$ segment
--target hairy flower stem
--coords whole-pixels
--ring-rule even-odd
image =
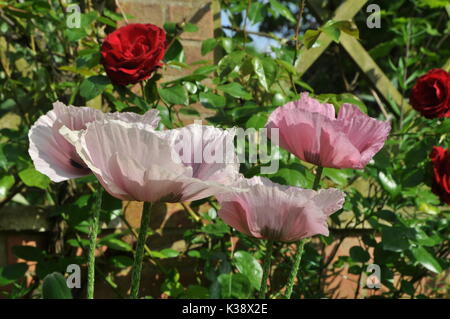
[[[267,281],[269,277],[270,270],[271,264],[271,260],[273,248],[273,240],[268,240],[266,244],[266,253],[264,258],[263,267],[263,274],[262,278],[260,294],[260,298],[264,299],[266,298],[267,288]]]
[[[138,297],[140,285],[141,274],[143,258],[149,223],[150,221],[151,203],[144,202],[142,213],[141,221],[136,248],[131,281],[131,288],[130,299],[137,299]]]
[[[323,169],[323,167],[322,166],[318,166],[316,172],[315,179],[313,185],[313,190],[318,190],[318,189],[320,185],[320,180],[322,175]]]
[[[289,277],[288,282],[286,293],[286,299],[290,299],[292,294],[294,283],[294,282],[297,277],[302,256],[304,249],[304,247],[306,240],[304,239],[297,242],[297,249],[296,253],[294,257],[294,264]],[[323,167],[319,166],[317,168],[315,177],[313,185],[313,190],[317,190],[318,189],[320,185],[320,181],[323,171]]]
[[[92,223],[90,228],[89,237],[88,265],[88,274],[87,295],[87,299],[93,299],[94,297],[95,270],[95,254],[96,248],[97,238],[99,227],[99,223],[101,207],[102,200],[103,188],[99,187],[97,192],[94,206],[92,212]]]
[[[288,282],[286,293],[286,299],[290,299],[292,294],[295,279],[296,279],[300,264],[304,246],[305,242],[305,240],[299,240],[297,244],[297,251],[294,258],[294,264],[289,277]]]

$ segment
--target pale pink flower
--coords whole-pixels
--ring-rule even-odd
[[[283,106],[276,109],[270,116],[266,127],[270,129],[279,128],[279,145],[304,161],[325,167],[363,169],[378,151],[382,148],[391,128],[389,123],[377,120],[366,115],[353,105],[345,103],[341,107],[336,119],[333,104],[322,103],[308,96],[308,93],[303,93],[301,99],[295,102],[290,102]]]
[[[230,226],[245,234],[256,238],[287,242],[292,242],[319,234],[328,236],[327,217],[338,210],[342,208],[345,196],[343,192],[337,189],[324,189],[317,191],[281,185],[272,182],[266,178],[257,176],[250,179],[241,178],[234,186],[243,189],[249,189],[245,192],[232,192],[216,196],[221,206],[218,215]]]
[[[159,135],[169,140],[183,163],[191,167],[193,172],[193,176],[202,180],[215,181],[219,183],[227,185],[233,183],[239,174],[239,161],[235,151],[234,140],[236,133],[235,128],[225,130],[211,126],[192,124],[185,127],[157,132]]]
[[[80,177],[90,174],[90,170],[76,153],[75,148],[60,135],[59,130],[63,125],[73,130],[78,130],[85,129],[87,123],[97,120],[108,119],[119,119],[128,122],[143,122],[155,128],[159,121],[158,112],[154,110],[150,110],[146,114],[142,115],[134,113],[104,113],[99,110],[87,107],[81,107],[67,106],[58,101],[53,104],[53,109],[40,117],[31,128],[29,132],[29,153],[37,170],[46,175],[55,182],[60,182],[68,179]]]
[[[150,202],[174,202],[198,200],[220,193],[234,189],[217,182],[229,179],[224,174],[236,175],[238,167],[233,161],[230,169],[224,164],[217,165],[205,163],[200,163],[193,165],[184,162],[174,144],[182,130],[168,132],[158,132],[140,123],[130,123],[114,120],[106,120],[89,123],[84,131],[72,131],[64,127],[60,131],[76,148],[78,154],[97,177],[106,190],[113,196],[123,200],[132,200]],[[220,129],[206,129],[209,133],[200,144],[193,143],[193,147],[189,152],[194,152],[203,144],[222,145],[225,133]],[[189,127],[184,130],[195,130],[195,127]]]

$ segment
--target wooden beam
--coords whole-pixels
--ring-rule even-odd
[[[300,75],[304,74],[322,54],[332,42],[332,39],[322,32],[317,41],[320,46],[306,50],[307,49],[302,49],[300,53],[301,59],[301,63],[299,63],[297,70]],[[337,8],[333,17],[334,20],[351,20],[361,8],[366,4],[368,0],[347,0]],[[308,6],[320,20],[322,22],[326,19],[327,13],[324,7],[325,2],[321,0],[317,1],[311,0],[307,1]]]
[[[340,43],[345,49],[354,61],[370,80],[376,88],[384,97],[388,101],[392,99],[395,103],[406,110],[411,108],[410,106],[398,90],[394,86],[387,76],[383,72],[357,39],[343,32],[340,37]]]
[[[393,101],[405,110],[411,109],[411,107],[405,100],[401,93],[397,90],[389,79],[364,48],[357,39],[341,32],[340,43],[358,66],[366,75],[377,89],[387,101]],[[332,41],[330,37],[323,33],[318,38],[319,48],[312,48],[301,53],[302,60],[299,64],[298,70],[300,74],[305,73],[309,68],[326,49]],[[351,20],[356,14],[369,0],[345,0],[337,9],[333,17],[334,20]],[[308,6],[320,21],[324,22],[328,15],[325,8],[326,1],[322,0],[307,0]],[[450,64],[446,64],[449,68]]]

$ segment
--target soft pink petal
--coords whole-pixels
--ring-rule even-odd
[[[76,107],[71,105],[67,106],[58,101],[53,104],[53,109],[55,113],[56,117],[61,125],[59,126],[65,126],[72,130],[78,130],[85,129],[87,123],[97,120],[101,120],[103,117],[103,113],[99,110],[93,108],[87,107]]]
[[[328,216],[337,211],[341,209],[344,203],[345,199],[345,194],[341,191],[337,189],[323,189],[318,191],[312,199],[316,206],[319,208]]]
[[[320,162],[316,164],[324,167],[341,168],[353,168],[358,167],[361,159],[361,155],[359,151],[350,141],[347,136],[335,128],[331,125],[322,128],[320,136]]]
[[[29,152],[37,170],[50,177],[53,181],[58,182],[73,178],[81,177],[90,174],[90,171],[77,153],[73,145],[68,142],[58,131],[64,126],[75,131],[85,129],[87,124],[93,121],[106,119],[118,119],[128,122],[140,122],[145,123],[151,127],[156,127],[159,121],[158,112],[154,110],[150,110],[146,114],[142,115],[131,113],[104,113],[99,110],[87,107],[83,107],[67,106],[58,101],[53,104],[53,109],[46,114],[40,117],[29,131],[29,137],[30,143]]]
[[[136,123],[140,122],[150,126],[150,127],[155,128],[158,126],[160,119],[158,110],[152,110],[154,109],[148,111],[142,115],[136,113],[130,112],[120,112],[108,113],[104,113],[104,119],[111,120],[118,120],[130,123]]]
[[[222,207],[218,215],[227,223],[238,230],[257,238],[269,239],[289,242],[319,234],[328,235],[328,229],[326,223],[327,216],[342,207],[344,194],[336,189],[324,190],[319,192],[276,184],[265,178],[259,177],[254,177],[250,179],[241,179],[237,182],[236,186],[242,189],[249,189],[245,192],[216,195]]]
[[[121,199],[129,199],[152,202],[161,201],[171,202],[196,200],[223,192],[230,191],[230,188],[212,181],[206,181],[193,177],[193,170],[191,166],[183,164],[178,155],[174,150],[170,140],[152,129],[147,125],[140,123],[129,123],[113,120],[91,122],[84,131],[71,131],[65,127],[60,132],[75,146],[79,155],[88,166],[96,175],[109,193]]]
[[[271,139],[271,129],[279,129],[279,145],[301,159],[308,162],[325,167],[342,168],[354,168],[359,169],[364,168],[374,155],[382,148],[390,130],[390,124],[369,117],[350,104],[344,104],[340,110],[338,118],[334,119],[334,108],[329,104],[323,104],[303,93],[301,101],[289,103],[276,109],[269,118],[267,125],[269,135]],[[278,143],[273,139],[271,142]]]
[[[225,130],[218,128],[195,124],[181,128],[159,132],[161,135],[170,140],[185,165],[192,167],[193,173],[193,177],[206,181],[214,181],[224,184],[229,184],[235,181],[239,171],[239,162],[235,151],[234,142],[235,130]]]
[[[75,150],[74,147],[65,141],[59,141],[59,134],[56,135],[53,128],[57,119],[55,112],[52,110],[38,119],[31,128],[29,132],[29,153],[37,170],[46,175],[54,182],[60,182],[72,178],[84,176],[90,173],[89,169],[82,167],[79,162],[74,163],[74,158],[78,158],[74,154]]]
[[[275,115],[277,110],[284,113],[288,112],[292,112],[294,110],[302,110],[306,112],[313,113],[317,113],[322,115],[327,118],[334,120],[335,118],[335,109],[333,105],[328,103],[322,103],[315,99],[310,97],[306,91],[301,94],[301,99],[297,101],[288,102],[287,104],[281,107],[274,111]]]
[[[361,112],[356,106],[349,104],[344,104],[340,110],[336,124],[340,126],[342,131],[356,148],[361,152],[361,160],[357,168],[363,168],[384,145],[384,143],[388,136],[391,128],[389,123],[374,119]]]
[[[326,167],[345,168],[353,167],[359,163],[361,156],[360,152],[354,147],[345,134],[341,133],[339,128],[335,126],[332,120],[317,113],[311,113],[296,109],[289,112],[289,114],[285,114],[274,122],[269,118],[269,122],[266,126],[269,130],[275,127],[279,129],[279,145],[303,160],[318,165]]]

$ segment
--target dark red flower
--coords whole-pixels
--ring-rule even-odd
[[[427,118],[450,117],[450,74],[444,70],[440,69],[432,69],[426,74],[419,78],[412,89],[410,97],[410,102],[414,109],[415,109]]]
[[[444,149],[443,147],[439,147],[435,146],[430,154],[430,158],[432,162],[433,170],[433,174],[432,191],[441,198],[441,200],[450,205],[450,157],[448,153],[448,149]]]
[[[162,60],[165,54],[166,42],[166,35],[164,30],[152,24],[130,24],[116,30],[107,36],[104,41],[101,48],[102,62],[107,73],[113,83],[121,85],[134,84],[150,77],[156,69],[162,65]]]

